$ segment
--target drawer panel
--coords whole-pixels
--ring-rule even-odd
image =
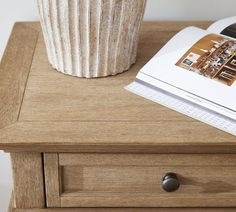
[[[180,154],[114,154],[62,154],[45,154],[45,174],[47,199],[48,207],[231,207],[236,206],[236,181],[234,180],[236,175],[236,155],[202,155],[198,154],[194,155]],[[180,182],[180,187],[176,192],[168,193],[162,189],[162,180],[164,175],[169,172],[176,173]]]

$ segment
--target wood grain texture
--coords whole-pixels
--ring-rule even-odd
[[[58,154],[49,154],[45,153],[44,156],[44,171],[45,181],[46,201],[47,207],[61,207],[60,198],[59,199],[60,193],[60,187],[59,170],[58,158]]]
[[[53,208],[33,209],[16,209],[12,201],[11,200],[9,207],[8,212],[232,212],[236,210],[236,208],[208,208],[192,208],[194,207],[188,208],[123,208],[74,208]],[[12,200],[13,200],[13,195],[11,199]]]
[[[21,106],[27,80],[31,65],[34,52],[37,42],[39,32],[21,23],[14,24],[14,26],[4,54],[2,60],[0,64],[0,129],[17,121]]]
[[[44,182],[43,171],[43,166],[42,155],[39,153],[11,153],[12,164],[14,187],[14,199],[15,207],[20,209],[31,208],[45,208]]]
[[[133,207],[131,205],[135,205],[134,207],[168,207],[166,206],[173,207],[189,207],[236,207],[235,205],[236,195],[229,194],[219,195],[211,194],[213,195],[180,195],[177,197],[172,197],[165,195],[161,195],[158,197],[154,195],[145,196],[144,194],[136,195],[129,193],[126,195],[117,194],[116,196],[110,195],[106,193],[101,193],[101,195],[92,196],[87,196],[80,195],[78,199],[78,197],[62,197],[61,202],[62,207],[82,207],[86,204],[90,204],[94,207],[101,207],[101,205],[106,205],[106,207],[121,207],[121,205],[124,207]],[[133,202],[133,204],[130,203]]]
[[[93,153],[78,154],[66,153],[59,153],[59,163],[58,161],[59,166],[127,166],[125,165],[134,166],[134,165],[145,166],[189,166],[189,167],[194,166],[202,167],[205,166],[220,166],[225,167],[229,166],[234,167],[236,163],[236,155],[222,154],[163,154],[125,154],[121,153],[119,154],[115,154],[107,153],[109,154]]]
[[[129,201],[129,196],[142,196],[144,205],[140,205],[137,207],[148,207],[157,204],[155,207],[178,207],[171,202],[166,204],[160,203],[157,203],[160,196],[180,198],[186,198],[187,195],[192,196],[205,196],[207,202],[207,197],[213,193],[220,195],[224,196],[223,193],[232,194],[232,199],[235,193],[236,184],[231,181],[236,172],[234,167],[228,167],[222,168],[218,166],[211,167],[211,166],[198,167],[194,166],[190,167],[182,166],[167,166],[163,165],[157,166],[129,166],[93,166],[91,167],[86,165],[82,167],[72,167],[68,166],[62,167],[62,197],[73,198],[77,198],[78,204],[89,204],[88,202],[84,203],[80,201],[80,197],[93,196],[94,198],[102,196],[110,199],[109,206],[112,207],[113,202],[111,197],[116,197],[116,204],[121,204],[117,202],[120,196],[126,196],[126,207],[135,207],[136,201],[133,202]],[[180,188],[174,195],[168,195],[161,189],[161,184],[163,176],[170,171],[178,174],[181,184]],[[148,202],[147,197],[149,195],[156,196],[156,200],[152,203]],[[215,206],[219,206],[217,202],[217,195],[215,196]],[[181,206],[186,208],[187,204],[194,204],[186,202]],[[103,199],[100,203],[103,208],[107,206],[103,204]],[[87,208],[87,205],[82,206]],[[224,175],[221,173],[227,173]],[[93,205],[88,206],[93,207]],[[118,206],[122,207],[123,205]]]
[[[10,212],[234,212],[236,209],[236,208],[193,208],[189,209],[185,208],[154,208],[156,209],[150,208],[140,208],[142,209],[134,208],[88,208],[59,208],[49,209],[44,208],[46,209],[28,209],[24,210],[18,209],[14,209],[11,211],[7,211]]]
[[[129,84],[143,65],[178,31],[187,26],[194,25],[206,28],[210,22],[149,22],[143,24],[141,34],[137,64],[127,72],[118,76],[95,80],[79,79],[54,72],[48,63],[46,51],[42,34],[40,34],[35,51],[18,123],[0,130],[0,148],[10,151],[20,151],[57,152],[61,151],[66,152],[138,152],[209,153],[236,153],[235,137],[159,105],[134,95],[124,90],[124,86]],[[37,24],[24,24],[33,28],[37,28]]]
[[[131,82],[140,68],[178,31],[187,26],[194,25],[206,28],[210,22],[151,22],[143,24],[139,46],[138,61],[128,72],[118,76],[96,80],[79,79],[65,76],[54,71],[47,62],[47,57],[42,34],[36,39],[37,32],[40,28],[39,23],[32,23],[16,24],[6,52],[1,65],[0,78],[1,82],[0,89],[1,97],[7,94],[6,89],[10,82],[20,83],[21,90],[15,86],[12,90],[13,96],[23,90],[16,99],[21,99],[24,93],[23,104],[16,109],[8,109],[0,119],[0,148],[13,152],[21,151],[25,153],[12,153],[14,180],[14,198],[16,205],[25,209],[11,209],[17,212],[54,212],[58,211],[105,212],[113,212],[126,211],[131,212],[152,211],[161,211],[165,212],[174,211],[235,211],[236,209],[206,208],[193,209],[179,208],[166,209],[160,208],[101,208],[97,209],[89,208],[45,208],[42,156],[40,153],[26,153],[27,151],[36,152],[88,152],[123,153],[127,152],[152,153],[215,153],[211,156],[201,155],[169,155],[166,160],[164,155],[159,155],[157,160],[151,155],[136,156],[127,154],[120,157],[117,153],[112,158],[102,155],[102,161],[97,154],[87,154],[85,158],[72,153],[68,159],[67,154],[61,154],[59,162],[54,154],[49,156],[48,166],[54,169],[60,163],[62,167],[66,167],[64,175],[66,178],[63,187],[70,192],[59,195],[63,204],[69,206],[78,205],[78,196],[85,204],[91,202],[95,205],[103,203],[111,204],[110,197],[116,203],[116,196],[108,196],[106,190],[121,190],[125,189],[116,183],[112,174],[116,172],[122,182],[128,182],[119,166],[128,166],[127,175],[132,179],[132,173],[140,175],[142,179],[130,182],[138,183],[141,181],[141,190],[146,188],[142,180],[145,176],[149,176],[147,185],[153,184],[153,173],[161,177],[161,172],[153,171],[153,167],[161,168],[161,163],[166,166],[161,170],[167,172],[164,168],[182,172],[187,177],[183,179],[185,191],[176,197],[163,195],[158,196],[159,203],[166,206],[171,202],[172,206],[215,206],[226,207],[235,206],[235,183],[230,184],[235,175],[235,155],[214,155],[218,153],[236,153],[236,138],[204,124],[124,91],[123,87]],[[115,182],[113,188],[104,186],[94,183],[93,178],[87,178],[86,184],[89,189],[105,190],[95,197],[84,195],[72,189],[76,188],[75,182],[80,165],[83,167],[86,162],[86,175],[93,176],[98,174],[102,176],[101,171],[106,171],[106,164],[111,163],[112,168],[105,177],[109,184]],[[22,67],[28,67],[29,77],[26,86],[14,78],[17,67],[13,62],[17,51],[13,44],[19,45],[18,36],[27,32],[34,32],[30,38],[26,36],[21,42],[27,41],[25,52],[31,51],[31,59],[29,54],[22,64],[17,60]],[[143,205],[145,194],[137,196],[128,195],[128,201],[134,201],[138,205]],[[146,204],[150,207],[158,205],[156,195],[150,195]],[[116,204],[127,205],[127,196],[121,194]],[[3,99],[0,110],[10,103],[7,97]],[[55,177],[54,187],[58,183],[63,184],[59,177]],[[198,194],[192,196],[189,187]],[[51,168],[47,173],[56,176]],[[58,187],[50,190],[58,194]],[[95,169],[98,164],[102,169]],[[141,169],[134,168],[139,164]],[[71,169],[71,165],[75,165],[75,169]],[[134,189],[139,192],[139,186]],[[73,94],[72,90],[79,90]],[[24,51],[18,51],[21,53],[25,55]],[[209,190],[212,186],[216,189]],[[207,191],[201,190],[207,187]],[[32,41],[34,36],[36,42]],[[35,46],[35,51],[31,49]],[[18,121],[14,117],[19,117]],[[193,174],[197,177],[193,179]]]
[[[13,208],[9,208],[8,212],[234,212],[236,209],[236,208],[55,208],[35,209],[15,209],[12,207]]]
[[[236,155],[210,155],[168,154],[169,155],[161,154],[59,154],[59,167],[55,167],[56,171],[60,169],[59,173],[61,180],[61,193],[60,198],[62,207],[229,207],[227,206],[235,207],[236,197],[236,183],[232,180],[236,174]],[[161,187],[162,177],[169,172],[177,173],[181,185],[178,191],[171,193],[165,193]],[[58,177],[55,178],[51,177],[51,181],[58,181]]]
[[[155,148],[162,148],[163,152],[175,151],[179,152],[184,151],[184,148],[194,151],[194,145],[200,153],[199,147],[202,151],[206,151],[204,148],[208,146],[208,151],[211,151],[210,148],[217,148],[224,152],[224,147],[229,148],[228,150],[233,152],[233,148],[235,145],[235,137],[206,125],[196,121],[187,122],[181,121],[171,121],[149,122],[100,122],[96,121],[90,122],[20,122],[12,126],[6,127],[0,135],[1,145],[2,148],[27,150],[31,146],[31,150],[38,151],[47,150],[48,152],[53,151],[90,151],[105,151],[109,152],[114,151],[119,152],[122,150],[127,152],[138,149],[141,151],[144,146],[152,146],[148,150],[155,152]],[[183,150],[179,147],[183,145]],[[209,143],[209,138],[211,139]]]
[[[42,35],[40,36],[37,48],[35,54],[35,59],[33,63],[24,103],[22,109],[20,119],[22,121],[94,121],[149,121],[182,120],[186,121],[191,119],[158,105],[131,94],[124,90],[124,86],[134,80],[136,74],[145,63],[163,46],[165,42],[173,36],[178,30],[174,31],[169,29],[175,24],[167,24],[166,28],[161,29],[155,26],[160,23],[152,23],[153,29],[147,24],[148,30],[144,27],[140,41],[139,54],[137,64],[131,68],[128,72],[117,76],[95,80],[79,79],[71,77],[67,77],[61,74],[54,72],[47,61],[47,57]],[[179,30],[188,24],[179,25]]]

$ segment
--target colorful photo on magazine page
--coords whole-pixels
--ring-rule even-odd
[[[214,34],[209,34],[200,40],[186,52],[180,60],[176,64],[176,65],[189,71],[191,71],[204,76],[211,79],[215,80],[228,86],[232,86],[236,80],[236,41]]]
[[[225,35],[236,39],[236,24],[232,24],[234,25],[231,25],[223,30],[221,33],[223,35]]]

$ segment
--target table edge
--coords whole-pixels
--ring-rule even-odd
[[[15,123],[18,119],[22,103],[24,96],[25,89],[30,71],[33,58],[38,39],[39,31],[29,25],[22,22],[19,22],[14,24],[13,28],[4,53],[0,65],[0,79],[1,91],[0,96],[3,100],[0,109],[0,129]]]

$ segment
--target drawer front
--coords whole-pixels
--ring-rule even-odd
[[[175,155],[155,154],[65,154],[44,154],[47,207],[231,207],[236,206],[236,155],[183,155],[179,154]],[[163,176],[170,172],[176,173],[180,184],[179,190],[169,193],[162,188]]]

